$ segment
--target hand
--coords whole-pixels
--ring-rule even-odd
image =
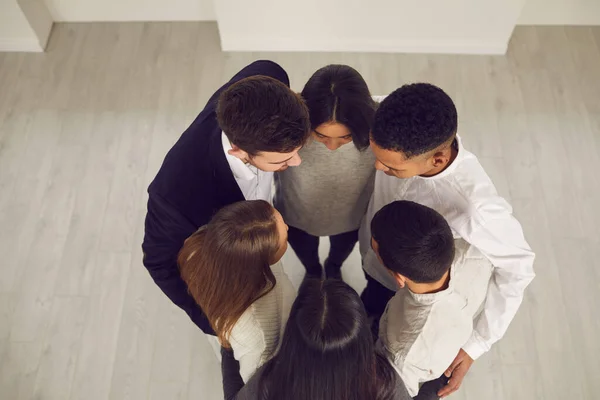
[[[450,378],[446,386],[437,393],[439,397],[443,398],[453,393],[459,389],[466,374],[474,361],[462,348],[448,369],[443,373],[446,377]]]

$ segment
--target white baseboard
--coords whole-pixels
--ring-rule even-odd
[[[179,21],[216,21],[213,0],[44,0],[55,22],[149,22],[164,21],[168,22]]]
[[[506,53],[508,43],[502,42],[486,42],[474,40],[454,41],[411,41],[381,40],[375,39],[358,41],[333,38],[322,38],[310,40],[303,38],[259,37],[248,36],[231,38],[221,36],[222,51],[283,52],[366,52],[389,53],[462,54],[502,55]]]
[[[0,52],[43,52],[44,48],[40,44],[36,38],[0,38]]]

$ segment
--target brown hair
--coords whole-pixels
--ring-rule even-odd
[[[188,287],[189,292],[203,311],[223,346],[229,348],[229,336],[234,325],[245,311],[257,300],[272,290],[276,282],[270,267],[271,262],[279,247],[279,240],[274,209],[270,204],[262,200],[237,202],[222,208],[209,223],[188,238],[179,253],[178,260],[181,275]]]
[[[310,135],[310,123],[308,109],[302,98],[283,83],[270,77],[258,75],[240,80],[225,90],[219,97],[216,113],[219,125],[230,141],[251,156],[255,156],[260,152],[270,152],[287,153],[291,152],[304,144]]]

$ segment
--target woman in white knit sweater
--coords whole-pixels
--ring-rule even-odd
[[[287,226],[278,212],[264,200],[237,202],[221,209],[210,222],[187,239],[178,257],[181,275],[188,286],[189,291],[205,314],[223,347],[232,349],[234,356],[240,363],[240,374],[245,381],[263,364],[271,358],[276,351],[295,296],[295,290],[284,272],[280,261],[287,248]]]

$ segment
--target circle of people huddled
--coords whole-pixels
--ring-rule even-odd
[[[427,83],[405,84],[387,96],[373,96],[358,71],[346,65],[328,65],[313,73],[300,94],[290,90],[287,73],[273,61],[256,61],[241,70],[209,99],[208,103],[168,153],[150,188],[143,246],[144,264],[159,287],[204,333],[216,336],[221,346],[224,399],[314,400],[437,399],[457,391],[471,365],[503,336],[520,305],[525,288],[533,278],[534,256],[508,203],[500,197],[475,155],[465,149],[458,133],[457,110],[451,98],[440,88]],[[358,241],[367,285],[360,295],[343,281],[342,266]],[[297,292],[280,262],[289,244],[307,271]],[[329,256],[321,263],[318,251],[320,236],[330,238]]]

